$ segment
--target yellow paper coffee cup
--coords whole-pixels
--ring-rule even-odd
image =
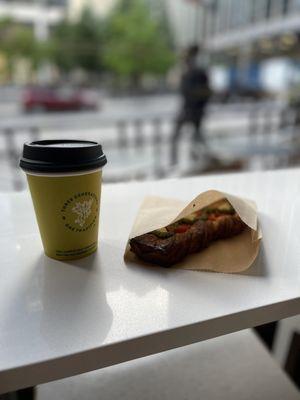
[[[102,168],[107,162],[100,144],[94,142],[61,140],[53,141],[39,141],[25,144],[23,150],[23,156],[20,162],[20,166],[26,173],[45,253],[49,257],[60,260],[70,260],[84,257],[96,251],[98,244],[98,233],[102,175]]]

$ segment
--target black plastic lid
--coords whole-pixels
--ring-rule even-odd
[[[23,147],[23,154],[20,163],[20,167],[26,171],[39,172],[64,172],[79,171],[102,167],[108,162],[102,150],[102,146],[96,142],[75,140],[42,140],[29,143],[25,143]]]

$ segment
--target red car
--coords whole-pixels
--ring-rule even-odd
[[[96,94],[88,90],[67,88],[56,88],[36,87],[26,89],[23,95],[22,103],[24,111],[29,112],[41,110],[46,111],[92,110],[98,110],[98,103]]]

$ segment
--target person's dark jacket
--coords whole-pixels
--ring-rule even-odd
[[[208,76],[206,72],[203,68],[199,68],[195,67],[186,71],[182,76],[181,85],[181,92],[183,99],[183,106],[186,111],[192,111],[203,110],[209,100],[211,93]]]

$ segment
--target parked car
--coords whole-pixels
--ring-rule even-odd
[[[99,109],[98,99],[96,93],[83,89],[63,88],[35,87],[31,87],[24,90],[22,101],[22,107],[25,112],[40,111],[54,111],[89,110],[95,110]]]

